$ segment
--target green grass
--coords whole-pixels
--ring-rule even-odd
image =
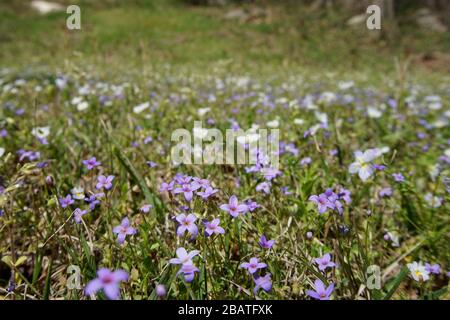
[[[345,26],[346,15],[341,12],[311,10],[288,1],[281,5],[265,2],[271,13],[270,19],[257,24],[223,20],[223,13],[235,7],[189,7],[178,1],[98,1],[82,1],[82,31],[66,31],[64,12],[39,17],[18,1],[0,3],[0,128],[9,132],[0,142],[4,155],[0,155],[0,185],[7,189],[0,196],[0,297],[20,299],[87,299],[82,290],[96,275],[98,268],[124,269],[131,278],[120,286],[123,299],[156,299],[155,285],[162,282],[168,289],[167,299],[254,299],[252,277],[238,265],[255,255],[266,263],[272,276],[273,290],[257,294],[264,299],[305,299],[315,279],[336,284],[332,299],[449,299],[446,273],[449,267],[448,235],[449,217],[448,169],[439,158],[448,150],[448,124],[442,128],[434,124],[448,118],[448,65],[432,70],[406,55],[438,51],[447,54],[449,47],[448,34],[440,35],[422,31],[401,21],[397,35],[375,36],[364,29],[352,29]],[[171,165],[171,133],[178,128],[192,129],[193,121],[201,118],[198,108],[212,108],[203,119],[214,118],[217,129],[228,129],[233,118],[244,130],[255,124],[265,128],[268,121],[279,120],[281,139],[298,147],[299,154],[284,153],[280,159],[282,175],[274,180],[269,195],[255,190],[265,177],[245,172],[244,166]],[[190,203],[181,196],[158,192],[161,182],[173,179],[177,172],[208,179],[221,191],[206,203],[197,196]],[[97,208],[84,215],[81,225],[74,222],[72,210],[89,206],[78,200],[71,208],[62,209],[59,199],[81,185],[87,195],[98,192],[95,187],[99,174],[114,174],[114,183]],[[355,161],[354,151],[389,146],[389,152],[375,161],[388,166],[365,182],[349,173],[348,166]],[[329,188],[344,187],[351,191],[352,203],[344,205],[343,216],[332,210],[320,215],[308,198]],[[201,252],[194,260],[200,271],[190,285],[177,275],[178,267],[168,263],[180,246]],[[200,233],[195,241],[177,235],[172,217],[181,213],[186,204],[196,214]],[[234,219],[219,208],[234,194],[241,200],[252,199],[262,205],[256,211]],[[440,264],[443,272],[426,282],[414,282],[406,265],[414,260]],[[126,216],[139,232],[120,246],[112,230]],[[367,267],[374,264],[381,267],[382,288],[373,290],[364,287]],[[207,238],[200,220],[220,217],[226,234]],[[322,273],[312,260],[329,252],[339,266]],[[79,266],[82,289],[68,289],[68,266]],[[316,111],[328,114],[328,127],[305,138],[305,131],[318,123]],[[354,102],[322,102],[317,96],[329,92],[355,97]],[[369,118],[366,113],[367,107],[381,108],[392,97],[399,107],[385,109],[380,118]],[[50,126],[49,144],[42,144],[30,133],[35,126]],[[90,91],[84,98],[90,107],[82,112],[70,101],[81,95],[78,90],[89,83]],[[438,94],[443,102],[441,110],[432,110],[423,97]],[[20,160],[19,149],[41,152],[39,160]],[[89,172],[81,162],[94,155],[103,165]],[[277,242],[269,252],[258,245],[261,233]],[[137,114],[131,108],[147,100],[157,109]],[[311,94],[317,109],[309,110],[295,103]],[[398,248],[383,238],[388,230],[401,237]],[[444,199],[440,207],[433,208],[425,196],[429,193]],[[66,88],[58,89],[54,80],[63,75],[70,79]],[[380,197],[379,189],[389,186],[394,190],[391,198]],[[337,88],[340,81],[355,81],[354,87],[346,90]],[[407,180],[403,183],[394,182],[392,173],[402,172]],[[138,209],[145,203],[155,206],[146,215]],[[313,158],[309,167],[299,163],[305,156]],[[5,290],[12,281],[17,287],[12,293]],[[100,104],[105,95],[111,99],[111,105]],[[147,160],[155,161],[159,166],[149,169]],[[437,163],[441,163],[439,174],[432,178]],[[47,161],[49,166],[38,168],[38,161]],[[290,195],[282,193],[282,186],[289,186]],[[154,139],[148,145],[143,142],[148,135]],[[305,120],[302,126],[293,121],[298,118]],[[312,240],[305,237],[308,230],[313,232]],[[348,234],[341,231],[343,224],[349,228]],[[417,133],[426,133],[425,139],[419,139]],[[433,125],[427,129],[422,119]],[[117,96],[117,85],[124,90]],[[105,299],[101,291],[95,297]]]
[[[389,72],[393,70],[395,57],[402,61],[408,52],[415,54],[438,51],[449,52],[449,34],[435,34],[421,31],[407,23],[401,25],[398,35],[378,38],[363,26],[352,29],[344,24],[348,16],[342,13],[331,11],[312,11],[306,7],[288,3],[280,5],[272,4],[267,7],[271,17],[258,24],[225,20],[223,15],[234,7],[220,8],[190,7],[174,1],[133,2],[127,6],[119,5],[113,1],[109,3],[81,2],[82,22],[82,31],[70,31],[65,28],[66,13],[59,13],[40,16],[29,10],[19,11],[10,5],[1,5],[0,35],[3,40],[0,61],[3,65],[21,65],[23,61],[32,61],[36,64],[59,65],[65,60],[76,60],[80,54],[83,61],[93,61],[97,64],[105,60],[119,63],[150,64],[155,65],[163,63],[198,66],[225,60],[240,68],[256,70],[267,65],[288,69],[295,67],[311,67],[336,71],[363,70],[373,69],[377,72]],[[415,65],[414,69],[424,69],[419,65]],[[386,25],[390,33],[393,29]]]

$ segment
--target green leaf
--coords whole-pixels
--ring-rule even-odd
[[[390,282],[388,286],[392,288],[388,291],[388,292],[383,298],[383,300],[389,300],[395,292],[403,280],[405,279],[409,272],[409,270],[407,267],[403,267],[397,276]]]

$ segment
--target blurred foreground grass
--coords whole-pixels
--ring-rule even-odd
[[[149,65],[158,66],[164,64],[190,66],[204,70],[207,65],[219,62],[237,71],[266,70],[270,73],[277,69],[291,70],[297,68],[343,72],[359,70],[382,74],[395,70],[395,61],[403,62],[409,59],[412,69],[427,73],[448,73],[449,65],[447,60],[450,46],[449,33],[439,34],[423,31],[407,21],[399,21],[395,27],[383,21],[384,32],[380,35],[366,29],[364,24],[355,28],[345,25],[349,15],[335,10],[317,11],[293,1],[269,1],[256,5],[217,7],[188,6],[180,1],[171,0],[97,1],[74,1],[81,6],[82,30],[69,31],[65,26],[67,14],[63,12],[41,16],[29,8],[28,1],[6,1],[0,3],[0,65],[7,66],[40,65],[61,66],[65,60],[79,64],[94,64],[108,69],[112,65],[126,67]],[[225,18],[227,13],[240,8],[251,11],[257,8],[263,13],[251,21]]]

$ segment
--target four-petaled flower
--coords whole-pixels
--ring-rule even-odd
[[[113,232],[118,235],[117,236],[117,241],[120,245],[124,242],[127,235],[132,235],[136,234],[136,229],[135,229],[130,226],[129,220],[126,216],[121,222],[121,224],[115,227],[114,226]]]
[[[317,204],[319,212],[319,214],[322,214],[328,209],[334,210],[334,206],[333,205],[325,194],[322,194],[318,195],[314,195],[310,196],[308,200],[313,202]]]
[[[196,219],[197,219],[195,215],[191,214],[186,215],[184,214],[180,214],[175,218],[179,225],[177,229],[177,235],[182,237],[187,230],[192,236],[196,236],[198,232],[198,228],[195,223]]]
[[[223,228],[219,226],[220,222],[220,220],[219,218],[215,218],[210,222],[208,221],[204,222],[205,228],[205,234],[206,232],[207,236],[211,236],[213,234],[224,234],[225,232]]]
[[[215,189],[209,186],[207,187],[206,187],[204,191],[198,191],[197,194],[198,195],[204,200],[206,200],[211,196],[219,191],[218,189]]]
[[[74,200],[73,200],[71,195],[67,195],[64,199],[64,197],[59,199],[60,204],[62,208],[65,208],[74,203]]]
[[[393,173],[392,175],[395,181],[400,183],[405,181],[405,180],[404,176],[400,173]]]
[[[92,158],[85,160],[82,161],[82,162],[86,167],[88,170],[92,170],[94,168],[102,164],[100,163],[102,162],[97,161],[96,157],[92,157]]]
[[[266,235],[261,235],[259,242],[259,244],[262,248],[269,249],[274,245],[275,241],[276,240],[267,240],[265,236]]]
[[[93,294],[102,289],[108,299],[115,300],[120,299],[120,291],[119,286],[120,282],[128,280],[128,273],[123,270],[112,271],[106,268],[102,268],[97,271],[97,277],[89,282],[85,288],[85,294],[89,296]]]
[[[428,272],[432,274],[436,274],[439,275],[440,273],[440,265],[438,264],[434,264],[432,265],[428,263],[425,263],[425,267]]]
[[[177,273],[177,275],[181,274],[182,273],[186,282],[192,282],[194,278],[195,274],[195,272],[199,272],[200,271],[192,262],[188,262],[188,263],[183,264]]]
[[[378,155],[373,149],[367,149],[364,153],[360,151],[356,151],[354,155],[355,155],[356,161],[352,163],[349,167],[349,172],[352,174],[358,173],[358,175],[362,181],[366,181],[374,172],[375,169],[371,163]]]
[[[256,277],[254,279],[255,285],[254,292],[255,296],[260,288],[261,288],[265,291],[268,292],[272,289],[271,275],[272,274],[268,273],[264,276]]]
[[[82,221],[82,216],[86,214],[87,214],[87,210],[81,210],[80,208],[76,208],[74,211],[74,219],[76,223],[80,224]]]
[[[414,262],[407,264],[407,266],[410,272],[413,279],[418,282],[422,281],[426,282],[429,278],[429,273],[430,273],[427,269],[422,263],[423,262],[418,262],[414,261]]]
[[[239,214],[243,214],[248,211],[248,206],[244,204],[239,204],[237,197],[234,195],[230,197],[229,202],[228,204],[222,204],[220,207],[221,210],[226,211],[233,217],[237,217]]]
[[[245,262],[240,265],[241,268],[243,268],[247,269],[250,274],[254,274],[258,269],[266,268],[267,266],[267,264],[260,262],[259,262],[258,258],[254,257],[252,258],[251,258],[249,262]]]
[[[200,188],[200,185],[191,183],[185,183],[180,187],[175,188],[173,192],[174,194],[183,193],[186,200],[186,201],[190,202],[192,200],[194,191]]]
[[[196,250],[194,250],[188,253],[185,248],[181,247],[176,250],[176,252],[177,258],[173,258],[169,260],[169,263],[172,264],[185,264],[192,263],[192,261],[193,257],[194,257],[200,253],[200,251]]]
[[[106,190],[110,190],[112,187],[112,181],[113,181],[115,177],[112,175],[110,175],[107,177],[103,175],[100,175],[98,178],[98,182],[96,185],[96,189],[100,189],[98,190],[105,188]]]
[[[315,291],[309,290],[307,291],[307,295],[315,299],[322,300],[329,300],[334,288],[334,284],[332,282],[326,289],[324,284],[320,279],[316,279],[314,283],[314,287]]]
[[[335,263],[331,261],[331,255],[328,253],[319,258],[314,259],[320,270],[323,271],[327,268],[330,267],[330,268],[335,267]]]

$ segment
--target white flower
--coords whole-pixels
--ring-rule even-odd
[[[83,98],[78,96],[73,98],[72,97],[71,104],[73,105],[77,105],[83,101]]]
[[[342,81],[338,83],[338,86],[340,90],[345,90],[349,89],[354,86],[354,82],[352,81]]]
[[[276,118],[275,120],[267,122],[266,125],[270,128],[277,128],[279,126],[279,122]]]
[[[359,176],[362,181],[366,181],[374,172],[374,168],[371,163],[377,156],[377,152],[373,149],[367,149],[364,153],[360,151],[356,151],[355,154],[356,161],[349,166],[349,172],[352,174],[358,173]]]
[[[0,148],[0,158],[4,155],[5,151],[5,149],[1,147]]]
[[[426,269],[422,262],[417,263],[419,262],[414,261],[414,262],[407,264],[407,266],[411,273],[412,278],[418,282],[423,281],[427,281],[429,278],[429,273]]]
[[[198,111],[197,112],[199,116],[203,116],[211,110],[210,108],[200,108],[196,110]]]
[[[145,103],[140,104],[134,107],[133,110],[134,113],[138,114],[142,112],[150,106],[150,103],[149,102],[145,102]]]
[[[326,113],[317,112],[316,110],[315,115],[316,117],[319,122],[323,124],[328,124],[328,117]]]
[[[302,126],[300,125],[303,125],[305,122],[305,120],[300,118],[296,118],[295,120],[294,118],[294,124]]]
[[[57,78],[55,81],[56,86],[60,89],[64,89],[67,85],[67,80],[66,80],[62,78]]]
[[[443,128],[447,126],[448,124],[448,120],[445,118],[441,117],[441,118],[437,120],[432,124],[434,126],[432,127],[439,128]]]
[[[372,107],[368,107],[367,112],[369,117],[372,118],[380,118],[382,116],[382,112],[381,111],[377,109]]]
[[[78,104],[77,105],[77,109],[78,111],[82,111],[86,110],[89,106],[88,102],[87,101],[83,101]]]
[[[74,199],[79,200],[83,200],[85,198],[84,189],[81,187],[74,187],[71,191],[72,194]]]
[[[40,139],[43,139],[47,137],[50,133],[50,127],[48,126],[44,127],[37,127],[32,129],[31,134],[36,137]]]
[[[426,202],[427,202],[429,206],[433,208],[437,208],[441,206],[442,202],[442,198],[440,197],[434,196],[430,193],[427,193],[424,198]]]

